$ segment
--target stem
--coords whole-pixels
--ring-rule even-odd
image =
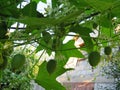
[[[41,55],[40,55],[38,59],[35,63],[30,70],[31,71],[33,71],[33,69],[37,63],[38,63],[40,59],[43,55],[45,52],[45,51],[44,49]]]
[[[47,47],[47,46],[42,44],[36,40],[34,41],[36,42],[40,45],[50,50],[53,50],[51,48]]]

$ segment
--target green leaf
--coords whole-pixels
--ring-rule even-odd
[[[99,11],[103,11],[109,9],[112,5],[113,3],[108,1],[107,3],[106,0],[85,0],[90,6]],[[99,7],[99,8],[98,9],[98,7]]]
[[[115,35],[114,32],[114,30],[110,28],[102,27],[100,33],[101,31],[101,36],[105,36],[102,38],[105,38],[107,40],[111,38],[111,37]]]
[[[45,3],[47,3],[46,0],[39,0]]]
[[[46,53],[50,56],[52,52],[49,48],[48,50],[49,46],[47,48],[47,44],[44,43],[46,42],[39,44],[39,45],[36,49],[36,53],[42,50],[46,50]]]
[[[36,53],[44,49],[39,45],[38,47],[37,45],[36,52]]]
[[[52,18],[47,17],[49,18],[41,18],[29,17],[25,17],[21,19],[18,20],[18,22],[24,23],[29,25],[36,26],[53,26],[58,25],[62,23],[69,22],[67,21],[71,21],[76,18],[73,17],[77,17],[82,13],[79,11],[75,11],[75,12],[68,15],[64,17],[58,19]]]
[[[114,33],[113,29],[108,28],[104,27],[101,27],[100,34],[101,32],[101,38],[103,38],[99,40],[102,45],[104,46],[108,45],[108,42],[113,35],[114,37]],[[99,38],[98,37],[98,39],[99,39]]]
[[[2,6],[5,8],[1,8],[1,10],[0,15],[8,17],[12,17],[17,18],[20,16],[19,8],[18,10],[16,3],[15,5],[14,3],[8,7],[8,5],[6,6]]]
[[[67,57],[68,60],[70,57],[74,57],[83,58],[84,57],[82,53],[79,51],[78,50],[74,45],[74,41],[72,40],[71,40],[65,44],[62,45],[62,50],[64,50],[60,52]]]
[[[119,11],[120,7],[116,8],[115,7],[112,11],[112,14],[116,17],[120,18],[120,9]]]
[[[39,66],[39,70],[36,80],[35,79],[36,83],[37,83],[43,87],[47,90],[66,90],[60,83],[56,81],[57,76],[58,78],[58,74],[55,73],[56,71],[52,74],[50,76],[49,73],[48,73],[46,68],[47,62],[44,62]],[[64,66],[60,67],[59,68],[59,64],[58,67],[56,69],[58,73],[58,70],[60,74],[59,75],[62,74],[67,70],[64,69],[64,72],[60,70],[62,69],[60,68],[64,68],[63,67]],[[60,65],[62,63],[59,62]]]
[[[83,41],[84,39],[85,47],[89,53],[90,52],[93,51],[93,47],[94,47],[92,39],[89,34],[90,32],[91,34],[92,30],[86,27],[82,27],[78,25],[74,26],[72,26],[70,30],[72,32],[79,33],[80,37],[82,37]]]
[[[69,21],[70,22],[71,21],[72,22],[75,18],[76,17],[80,16],[81,12],[82,13],[84,12],[77,10],[79,11],[75,11],[61,18],[60,16],[60,18],[55,21],[57,21],[56,24],[59,24],[64,23]]]
[[[89,33],[93,32],[91,29],[86,26],[85,28],[85,26],[83,27],[77,24],[78,25],[72,26],[71,25],[70,31],[72,32],[79,33],[81,37],[89,37],[90,36]]]
[[[48,43],[45,42],[43,38],[42,38],[37,42],[39,42],[39,46],[38,46],[36,51],[43,50],[43,49],[47,51],[45,52],[49,55],[51,55],[52,52],[51,47],[52,43],[51,45],[52,41],[51,39]]]
[[[101,26],[110,28],[112,25],[112,20],[113,16],[112,18],[111,13],[108,13],[104,15],[101,15],[100,20],[100,24]]]
[[[113,8],[111,10],[113,16],[114,14],[114,17],[119,17],[120,19],[120,9],[119,11],[120,7],[120,1],[118,0],[115,2],[117,3],[115,3]]]
[[[60,5],[59,1],[57,0],[52,0],[52,8],[54,8]]]
[[[33,26],[37,27],[44,26],[44,27],[50,25],[51,26],[55,25],[57,21],[53,18],[42,18],[28,17],[24,17],[26,18],[22,18],[18,20],[16,20],[16,21],[29,25],[35,27]]]
[[[37,3],[39,3],[41,1],[39,0],[31,0]]]
[[[36,12],[37,4],[36,2],[31,2],[25,6],[22,10],[22,13],[24,16],[35,17],[37,16],[37,10]]]
[[[8,6],[10,7],[16,5],[16,6],[25,0],[0,0],[0,9],[2,9]]]
[[[86,0],[87,3],[95,9],[99,11],[105,11],[111,9],[115,10],[113,9],[117,7],[120,5],[120,3],[119,5],[120,1],[118,0]],[[119,11],[118,9],[117,11]],[[98,9],[98,7],[99,7],[99,8]]]
[[[87,7],[88,5],[85,0],[69,0],[69,1],[71,5],[75,5],[76,7],[80,9],[83,8]]]
[[[108,28],[104,27],[102,27],[100,32],[102,33],[100,34],[106,37],[106,39],[109,38],[114,35],[113,31],[114,33],[113,29]]]

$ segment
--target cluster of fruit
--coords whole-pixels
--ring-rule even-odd
[[[98,51],[94,51],[90,53],[88,57],[88,61],[91,66],[94,67],[98,65],[100,61],[101,56],[99,52]],[[56,60],[52,59],[48,61],[46,67],[49,74],[51,74],[55,71],[57,64]],[[112,50],[110,46],[106,46],[104,49],[105,56],[106,55],[110,56],[109,55],[111,54]]]

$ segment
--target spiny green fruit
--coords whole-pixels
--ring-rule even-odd
[[[11,64],[12,69],[15,70],[21,68],[25,63],[25,56],[22,54],[16,54],[13,58]]]
[[[7,66],[8,61],[6,57],[4,55],[3,58],[3,62],[0,66],[0,70],[4,70]]]
[[[96,51],[94,51],[90,53],[88,57],[89,64],[94,67],[97,66],[100,61],[100,53]]]
[[[55,71],[57,64],[56,60],[52,59],[50,60],[49,60],[46,67],[49,74],[51,74]]]
[[[110,46],[106,46],[104,49],[104,53],[107,55],[110,55],[112,51],[112,50]]]

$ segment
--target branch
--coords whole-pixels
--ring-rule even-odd
[[[120,40],[120,39],[117,39],[113,40],[109,40],[102,42],[96,44],[101,44],[109,42],[114,41]],[[94,45],[96,45],[95,43]]]
[[[83,17],[80,21],[80,22],[90,18],[96,16],[100,14],[102,12],[96,12],[89,15],[90,16]]]
[[[36,40],[34,41],[36,42],[43,47],[44,47],[52,51],[53,51],[53,49],[48,47],[47,46],[42,44]]]
[[[93,13],[80,19],[79,22],[81,22],[92,17],[99,15],[101,12],[97,12]],[[77,23],[76,22],[75,20],[74,22],[66,24],[65,26],[73,25]]]
[[[38,59],[33,65],[30,69],[30,71],[33,71],[34,68],[37,63],[38,63],[45,52],[45,50],[43,50],[43,51],[39,57]]]
[[[24,27],[17,27],[19,28],[15,27],[7,27],[10,29],[27,29]]]

